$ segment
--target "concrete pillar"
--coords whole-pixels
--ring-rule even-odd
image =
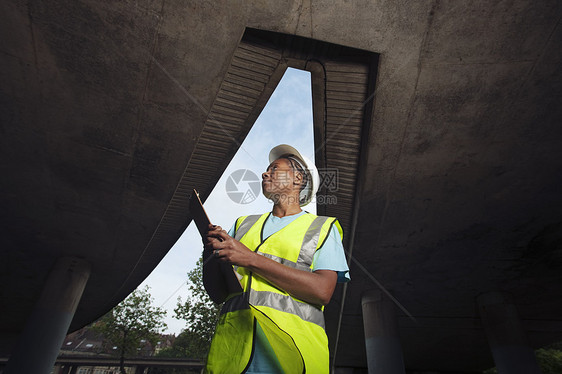
[[[65,257],[58,259],[45,281],[42,292],[37,303],[28,319],[8,362],[4,374],[49,374],[53,368],[61,347],[90,274],[90,266],[86,261],[76,258]]]
[[[354,374],[354,368],[348,367],[337,367],[333,369],[333,374]]]
[[[540,370],[533,350],[530,346],[528,342],[517,311],[515,305],[511,303],[507,295],[497,292],[491,292],[477,296],[477,302],[480,315],[498,372],[498,374],[540,374]]]
[[[405,374],[402,350],[398,335],[398,328],[395,307],[391,300],[378,290],[370,290],[365,293],[362,298],[362,308],[368,368],[368,374]]]

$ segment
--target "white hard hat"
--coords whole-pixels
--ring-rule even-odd
[[[301,155],[293,146],[282,144],[271,149],[269,156],[269,161],[270,163],[284,156],[291,156],[302,164],[308,177],[306,186],[301,190],[299,198],[299,205],[302,206],[307,205],[312,199],[318,190],[320,182],[318,171],[314,163],[306,157]]]

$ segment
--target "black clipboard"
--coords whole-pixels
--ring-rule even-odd
[[[210,250],[203,249],[203,282],[205,289],[213,302],[220,303],[224,302],[229,294],[240,293],[243,291],[238,276],[231,265],[217,261]],[[205,242],[209,226],[211,222],[204,208],[198,193],[194,188],[190,201],[190,213],[203,240]]]

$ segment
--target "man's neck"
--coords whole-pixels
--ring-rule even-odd
[[[272,211],[272,214],[277,217],[283,217],[292,215],[300,213],[302,211],[299,204],[284,204],[281,202],[274,204]]]

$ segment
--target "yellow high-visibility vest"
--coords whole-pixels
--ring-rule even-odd
[[[240,266],[236,270],[241,275],[242,293],[229,296],[222,309],[209,354],[206,369],[207,373],[244,373],[251,362],[254,349],[254,341],[257,322],[261,327],[285,373],[329,373],[328,343],[324,328],[323,306],[310,304],[291,296],[286,292],[276,287],[263,278]],[[263,236],[263,226],[270,213],[239,218],[236,223],[234,237],[253,251],[288,266],[311,272],[314,253],[324,244],[333,225],[335,225],[343,238],[342,228],[336,218],[317,216],[309,213],[301,215],[285,227],[264,240]]]

